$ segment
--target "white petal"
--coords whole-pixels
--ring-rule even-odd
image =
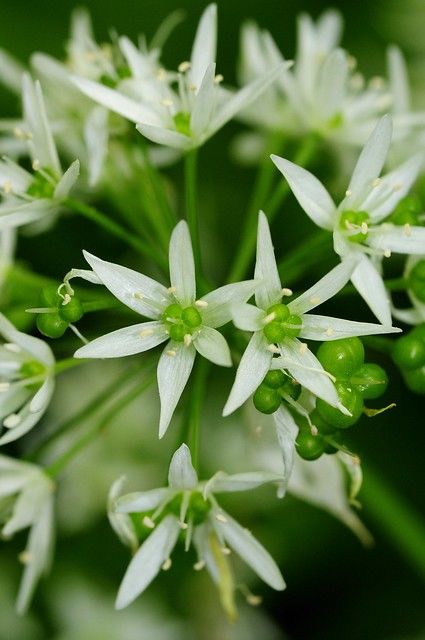
[[[393,100],[393,111],[397,114],[402,114],[410,111],[410,93],[409,82],[405,60],[399,48],[395,46],[390,46],[387,52],[389,79],[391,92]]]
[[[333,230],[336,213],[336,209],[333,201],[328,192],[322,184],[313,174],[291,162],[275,155],[271,155],[271,159],[286,179],[289,185],[300,205],[315,224],[324,229],[329,230]]]
[[[15,343],[24,350],[28,352],[37,360],[50,367],[54,362],[53,354],[49,346],[42,340],[18,331],[14,326],[4,315],[0,313],[0,333],[8,342]]]
[[[303,325],[300,336],[302,338],[322,341],[335,340],[348,337],[392,333],[399,333],[401,330],[395,327],[363,322],[358,322],[342,319],[324,316],[306,314],[303,317]]]
[[[18,439],[30,431],[39,421],[42,418],[44,411],[34,412],[30,412],[30,402],[28,402],[18,413],[20,420],[18,425],[6,431],[0,439],[0,445],[8,444]]]
[[[183,304],[188,305],[194,301],[196,294],[196,289],[195,270],[192,246],[189,229],[187,223],[182,219],[175,227],[171,236],[169,248],[169,262],[171,286],[175,288],[175,295],[179,302]]]
[[[129,356],[149,350],[169,339],[163,322],[153,321],[134,325],[116,330],[94,340],[80,348],[75,352],[74,357],[79,358],[111,358]]]
[[[232,361],[229,347],[225,339],[220,332],[207,326],[202,326],[193,342],[196,349],[203,357],[220,366],[224,366],[228,367],[232,366]]]
[[[425,255],[425,228],[417,226],[408,227],[406,228],[402,226],[385,224],[380,227],[375,228],[368,239],[368,245],[376,249],[384,251],[388,250],[392,252],[411,255]]]
[[[163,563],[169,556],[176,543],[180,530],[177,518],[171,515],[165,517],[144,542],[131,560],[119,589],[116,602],[116,608],[121,609],[127,606],[146,589],[159,572]]]
[[[40,388],[36,393],[30,403],[30,412],[33,413],[44,412],[48,405],[53,394],[55,383],[54,377],[48,377]]]
[[[392,315],[398,320],[405,323],[411,325],[416,325],[425,322],[425,309],[423,314],[419,309],[414,308],[400,309],[392,307]]]
[[[182,150],[186,150],[193,146],[193,142],[191,138],[176,131],[164,128],[161,126],[150,125],[140,122],[135,128],[144,136],[155,143]]]
[[[123,487],[126,481],[126,476],[121,476],[112,485],[108,494],[107,507],[107,512],[109,523],[123,544],[130,547],[135,552],[138,547],[138,540],[135,528],[131,518],[127,513],[117,512],[116,506],[122,492]]]
[[[43,219],[54,211],[54,209],[51,201],[47,199],[41,199],[20,204],[8,204],[0,206],[0,230],[18,227]]]
[[[391,315],[390,300],[381,276],[369,258],[363,255],[351,277],[352,283],[381,323],[386,326],[391,326]]]
[[[157,373],[159,393],[161,404],[161,409],[159,429],[159,437],[162,438],[166,431],[175,409],[188,380],[192,369],[196,353],[195,348],[191,345],[187,347],[181,344],[170,341],[163,352],[159,360]]]
[[[259,283],[253,279],[225,285],[203,296],[201,300],[208,305],[202,309],[202,314],[203,324],[207,325],[214,328],[218,328],[231,320],[233,315],[232,310],[234,304],[243,303],[247,300],[252,297]]]
[[[242,527],[232,518],[227,513],[223,513],[226,523],[221,519],[216,521],[214,526],[224,538],[228,544],[257,574],[266,584],[277,590],[283,590],[286,586],[279,569],[273,559],[263,546],[260,544],[248,530]]]
[[[289,303],[288,307],[293,314],[301,315],[305,313],[328,300],[338,293],[345,285],[349,280],[357,264],[355,260],[350,259],[346,259],[334,268],[314,285],[296,299]]]
[[[108,111],[102,107],[95,107],[90,113],[87,118],[84,129],[84,138],[87,149],[89,181],[90,186],[94,186],[99,180],[102,174],[107,154],[109,134],[108,125]]]
[[[219,472],[214,476],[208,482],[205,488],[207,493],[221,493],[245,491],[253,489],[270,482],[279,482],[283,478],[277,474],[269,472],[248,472],[228,475],[223,472]]]
[[[190,128],[192,133],[195,138],[199,138],[207,129],[213,113],[215,106],[217,87],[214,81],[215,75],[215,64],[211,63],[207,68],[198,92],[195,97],[190,120]]]
[[[197,474],[192,464],[192,460],[189,447],[183,443],[178,450],[174,453],[170,464],[168,478],[168,484],[172,489],[185,490],[192,489],[197,486],[198,482]]]
[[[261,330],[264,326],[263,321],[265,317],[265,312],[254,305],[246,304],[239,304],[237,305],[232,305],[232,318],[235,325],[238,328],[245,331],[253,331],[253,332]]]
[[[346,87],[348,76],[348,63],[346,53],[340,49],[334,49],[326,59],[321,69],[318,82],[317,109],[324,119],[329,119],[335,114],[339,113],[343,106],[343,102],[346,96]]]
[[[272,357],[272,353],[268,348],[268,344],[261,332],[257,332],[252,337],[241,359],[229,397],[223,410],[223,416],[229,415],[244,403],[255,391],[264,378],[270,367]]]
[[[351,197],[355,200],[363,191],[366,185],[371,184],[380,174],[384,165],[390,147],[392,132],[392,121],[389,115],[382,117],[376,126],[363,149],[360,155],[353,173],[348,189],[351,193]]]
[[[64,174],[58,183],[55,189],[54,194],[54,198],[60,200],[66,198],[77,180],[79,176],[80,170],[80,164],[79,160],[75,160],[70,166]]]
[[[0,50],[0,71],[2,82],[2,84],[15,93],[19,95],[21,93],[22,85],[22,79],[25,72],[25,68],[17,59],[13,57],[7,52],[3,50]]]
[[[205,10],[202,15],[198,26],[191,54],[191,67],[189,71],[191,83],[199,89],[207,67],[216,60],[217,21],[217,8],[216,4],[210,4]]]
[[[264,213],[260,210],[258,220],[256,261],[254,279],[261,281],[255,292],[255,299],[258,307],[265,309],[276,303],[280,302],[282,295],[282,288],[276,262],[268,221]]]
[[[135,271],[119,265],[105,261],[85,251],[83,251],[85,258],[102,282],[113,294],[117,298],[126,305],[135,311],[149,318],[156,319],[164,309],[169,298],[169,294],[166,288],[161,284],[146,276]]]
[[[286,407],[282,405],[273,415],[277,436],[283,459],[284,469],[284,474],[283,483],[285,488],[292,471],[294,461],[295,447],[295,440],[298,434],[299,429],[293,417]]]
[[[159,488],[148,491],[130,493],[117,498],[115,502],[115,509],[117,513],[127,513],[144,512],[154,510],[163,502],[167,500],[168,496],[172,497],[173,493],[167,488]]]

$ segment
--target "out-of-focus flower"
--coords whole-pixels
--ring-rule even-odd
[[[13,441],[30,431],[41,418],[46,410],[52,396],[54,388],[54,357],[48,345],[39,339],[20,332],[0,313],[0,334],[6,342],[0,346],[0,417],[5,431],[0,438],[0,445]]]
[[[119,589],[116,605],[118,609],[126,607],[146,589],[161,569],[168,570],[171,565],[170,556],[176,544],[181,530],[185,533],[185,547],[187,551],[192,541],[199,557],[194,569],[199,570],[206,566],[213,580],[218,586],[223,606],[231,619],[235,618],[234,590],[235,586],[227,557],[229,553],[228,545],[271,587],[278,590],[285,589],[285,584],[277,566],[269,554],[251,534],[234,520],[217,503],[214,494],[218,493],[250,490],[266,483],[280,480],[279,476],[271,473],[261,472],[244,473],[229,476],[219,472],[207,482],[200,483],[192,463],[189,449],[184,443],[174,454],[170,464],[168,480],[169,486],[149,491],[130,493],[115,500],[115,511],[119,514],[140,514],[144,528],[153,529],[132,559]],[[122,520],[119,524],[115,519],[114,528],[120,532],[120,537],[126,539]],[[128,515],[125,528],[131,526],[132,521]]]
[[[403,322],[410,325],[417,325],[425,322],[425,254],[422,256],[411,256],[407,259],[404,274],[407,284],[406,290],[413,307],[400,309],[393,306],[392,311],[394,317]]]
[[[407,224],[394,224],[389,217],[399,202],[409,191],[423,164],[423,154],[412,157],[397,168],[384,176],[380,177],[391,143],[392,123],[390,116],[384,116],[376,126],[360,155],[344,198],[338,206],[318,179],[305,169],[277,156],[272,156],[272,160],[285,177],[300,205],[316,225],[333,233],[334,247],[342,261],[357,260],[357,266],[351,276],[351,281],[370,308],[383,325],[391,326],[390,302],[380,270],[382,257],[390,257],[392,252],[406,254],[423,254],[425,247],[425,227]]]
[[[25,567],[16,605],[18,613],[24,613],[28,607],[35,587],[42,574],[48,570],[51,558],[53,542],[53,497],[54,487],[51,479],[37,466],[0,455],[0,520],[3,524],[1,535],[5,538],[10,538],[17,532],[30,527],[27,547],[20,557]]]

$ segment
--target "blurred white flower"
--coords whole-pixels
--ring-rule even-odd
[[[408,296],[412,304],[411,308],[404,308],[400,309],[392,305],[392,313],[394,317],[403,322],[410,325],[416,325],[425,323],[425,304],[424,300],[425,290],[425,254],[421,256],[409,256],[406,262],[404,273],[404,277],[407,283],[406,290]],[[418,278],[412,282],[412,275],[419,271]],[[421,291],[415,291],[415,285],[420,285]],[[420,295],[422,299],[417,296]]]
[[[19,613],[24,613],[28,607],[36,585],[41,576],[49,569],[51,559],[53,543],[53,500],[54,486],[52,480],[37,466],[0,455],[0,520],[3,524],[1,535],[5,538],[10,538],[17,532],[30,527],[27,546],[20,558],[25,567],[17,600],[16,608]]]
[[[180,532],[184,532],[186,551],[193,542],[199,558],[194,567],[198,571],[205,566],[219,589],[223,605],[229,618],[235,619],[234,590],[235,586],[227,559],[230,552],[228,545],[258,574],[261,579],[274,589],[281,590],[286,587],[278,567],[272,558],[247,529],[242,527],[217,504],[214,494],[218,493],[250,490],[263,484],[279,480],[281,476],[264,472],[243,473],[229,476],[221,472],[217,474],[207,482],[199,482],[196,472],[192,465],[189,448],[184,443],[174,454],[170,464],[167,487],[125,495],[115,500],[115,511],[119,514],[140,514],[145,529],[153,529],[132,559],[119,589],[116,604],[117,609],[125,608],[146,589],[161,569],[166,570],[171,566],[170,556],[177,542]],[[132,522],[128,516],[128,527]],[[119,526],[122,536],[122,522]]]
[[[74,356],[78,358],[109,358],[126,356],[143,352],[169,340],[159,360],[158,369],[158,383],[161,406],[159,438],[165,434],[176,406],[189,378],[197,352],[215,364],[222,366],[232,366],[230,352],[226,341],[217,329],[231,320],[230,305],[236,301],[244,302],[252,296],[256,283],[251,280],[224,286],[197,299],[194,261],[189,231],[186,221],[181,221],[175,228],[170,239],[169,258],[171,287],[168,288],[146,276],[122,266],[104,261],[86,252],[84,254],[94,272],[79,272],[82,277],[90,278],[94,275],[123,303],[138,313],[152,319],[152,321],[126,327],[100,337],[79,349]]]
[[[390,302],[380,270],[381,258],[390,256],[392,252],[406,254],[425,254],[425,227],[406,225],[397,225],[385,221],[399,202],[409,191],[416,179],[423,164],[423,154],[415,155],[397,168],[384,176],[380,177],[391,143],[392,123],[390,116],[384,116],[377,124],[360,155],[344,198],[341,203],[337,206],[321,182],[308,171],[278,156],[272,156],[272,160],[285,177],[300,205],[315,224],[324,229],[333,232],[334,246],[343,263],[348,260],[357,260],[357,266],[351,276],[351,281],[381,323],[387,327],[391,326],[391,315]]]

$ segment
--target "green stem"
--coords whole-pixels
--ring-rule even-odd
[[[201,264],[199,234],[198,216],[197,197],[197,150],[195,149],[188,152],[185,157],[184,171],[185,183],[185,193],[186,219],[189,227],[192,243],[194,255],[196,273],[198,278],[201,276]]]
[[[145,257],[150,257],[156,264],[160,259],[158,252],[151,246],[133,235],[127,230],[93,207],[86,204],[80,201],[68,198],[63,203],[75,212],[91,221],[104,229],[109,233],[122,240],[128,245]]]
[[[157,202],[162,214],[164,221],[170,231],[173,228],[177,222],[176,215],[171,206],[169,200],[165,191],[163,182],[160,174],[149,158],[148,146],[144,145],[142,147],[144,155],[146,172],[154,193]]]
[[[91,301],[87,301],[82,303],[84,313],[89,313],[104,310],[113,309],[121,306],[122,303],[115,299],[111,298],[106,298],[102,300],[100,299]]]
[[[315,232],[304,241],[297,245],[292,251],[288,252],[278,265],[278,269],[282,280],[286,283],[291,283],[296,281],[308,271],[313,266],[319,263],[328,255],[332,245],[332,241],[331,234],[325,231],[320,231]]]
[[[135,399],[152,384],[155,376],[151,376],[148,380],[127,391],[121,398],[119,398],[113,406],[109,408],[107,414],[101,418],[93,428],[82,435],[69,449],[46,468],[46,472],[52,477],[56,477],[75,456],[100,433],[105,429],[113,418],[133,400]]]
[[[67,358],[56,362],[55,367],[55,374],[58,374],[82,364],[88,360],[82,359],[78,359],[71,357],[72,358]]]
[[[364,471],[364,480],[361,495],[361,500],[365,510],[386,535],[419,575],[425,580],[425,523],[409,504],[382,480],[377,473],[368,466]]]
[[[195,373],[191,390],[187,429],[188,433],[188,443],[191,451],[192,461],[194,466],[198,471],[199,465],[199,449],[200,437],[201,415],[203,403],[206,391],[206,380],[209,369],[209,362],[203,358],[200,359]]]

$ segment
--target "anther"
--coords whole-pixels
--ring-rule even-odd
[[[221,513],[217,513],[215,517],[219,522],[226,523],[228,522],[227,518]]]
[[[403,226],[403,234],[406,236],[411,236],[412,232],[411,224],[407,223]]]
[[[288,288],[282,288],[281,292],[283,297],[289,297],[293,295],[293,293],[292,289]]]
[[[13,185],[11,181],[9,180],[8,180],[4,182],[3,186],[3,190],[5,194],[9,194],[13,192]]]
[[[39,171],[41,164],[40,166],[40,161],[38,159],[34,159],[34,161],[32,163],[32,169],[35,171]]]
[[[311,298],[310,296],[309,302],[316,305],[320,303],[321,301],[319,297],[317,296],[312,296]]]
[[[13,413],[12,413],[4,419],[3,424],[4,428],[12,429],[19,425],[21,421],[21,417],[19,414]]]
[[[143,330],[139,333],[140,338],[141,337],[146,337],[151,335],[154,333],[153,329],[149,328],[147,328]]]
[[[308,345],[305,343],[301,343],[299,349],[299,353],[302,355],[304,355],[306,352],[308,348]]]
[[[325,332],[327,336],[331,337],[330,336],[334,335],[334,329],[332,327],[328,327]]]
[[[145,295],[143,293],[139,292],[135,292],[134,294],[133,292],[133,297],[139,300],[143,300],[145,297]]]
[[[168,292],[173,294],[176,293],[176,287],[172,286],[170,286],[167,290]]]
[[[312,436],[317,436],[318,434],[318,430],[316,426],[312,424],[310,426],[310,432]]]
[[[391,250],[389,249],[385,249],[384,252],[384,257],[386,258],[390,258],[391,256]]]
[[[184,73],[190,69],[191,65],[192,64],[188,61],[183,61],[178,65],[178,69],[179,73]]]
[[[25,550],[18,555],[18,559],[22,564],[27,565],[31,563],[33,559],[33,556],[29,551]]]
[[[204,308],[208,307],[208,302],[204,300],[196,300],[195,302],[195,306],[197,306],[199,308]]]
[[[166,354],[171,357],[175,357],[176,355],[176,351],[174,350],[168,350],[167,349]]]
[[[362,222],[361,225],[361,232],[363,235],[367,235],[368,231],[368,224],[366,222]]]
[[[71,295],[69,293],[65,293],[65,295],[63,297],[62,306],[65,306],[71,302]]]
[[[222,547],[221,550],[224,556],[225,555],[230,555],[231,553],[231,549],[227,547]]]
[[[253,606],[257,606],[261,605],[262,601],[262,597],[257,595],[252,594],[248,594],[246,597],[246,601],[249,605]]]
[[[162,105],[168,107],[172,107],[174,104],[172,100],[168,98],[164,98],[166,99],[162,99],[161,102]]]
[[[183,339],[184,341],[184,345],[187,347],[189,347],[192,342],[192,335],[188,333],[189,334],[185,334]]]
[[[350,197],[352,195],[352,191],[349,189],[347,189],[345,193],[346,197]]]
[[[277,346],[273,344],[269,344],[267,347],[267,349],[271,352],[275,354],[279,353],[279,348]]]
[[[205,566],[205,560],[202,559],[198,561],[193,565],[193,569],[196,571],[201,571]]]
[[[170,569],[172,565],[172,561],[171,558],[167,558],[163,564],[162,565],[162,570],[166,571]]]
[[[377,90],[381,89],[385,86],[385,82],[383,78],[379,76],[376,76],[370,79],[369,86],[373,89],[377,89]]]
[[[162,68],[160,69],[159,69],[156,75],[158,80],[163,81],[166,79],[167,75],[166,70]]]
[[[145,526],[151,529],[155,528],[155,524],[153,520],[148,516],[144,516],[143,520],[142,521]]]
[[[179,525],[182,530],[186,530],[188,529],[188,525],[187,523],[183,521],[179,521]]]
[[[3,346],[5,349],[13,353],[20,353],[21,351],[21,349],[17,344],[13,343],[5,343]]]
[[[221,74],[217,74],[214,79],[214,83],[216,84],[220,84],[224,79],[223,75]]]

